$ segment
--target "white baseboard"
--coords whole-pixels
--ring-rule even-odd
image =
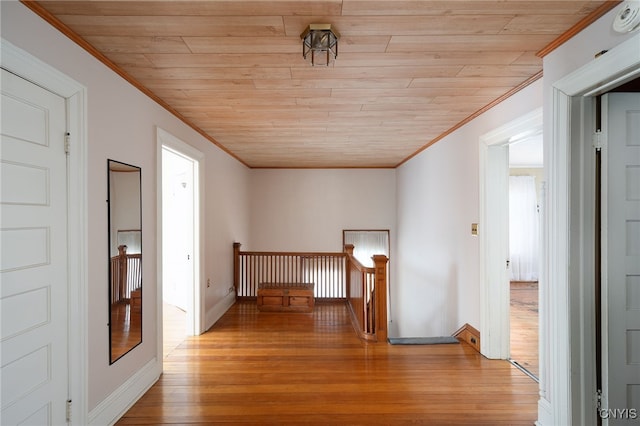
[[[539,426],[545,426],[549,425],[550,426],[554,425],[553,418],[552,408],[550,402],[543,398],[540,398],[538,402],[538,418],[534,425]]]
[[[88,420],[89,425],[112,425],[123,416],[126,412],[159,378],[162,371],[162,365],[155,357],[132,376],[117,389],[100,403],[96,408],[89,412]]]
[[[206,312],[205,319],[205,330],[207,330],[217,322],[227,311],[236,301],[236,296],[235,291],[231,291],[219,302]]]

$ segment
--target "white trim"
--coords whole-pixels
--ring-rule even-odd
[[[640,74],[640,33],[623,42],[608,52],[559,80],[553,84],[553,109],[549,115],[552,120],[550,124],[550,140],[545,140],[545,150],[549,152],[548,228],[546,228],[546,260],[548,274],[545,289],[548,293],[549,320],[541,334],[550,355],[548,372],[540,379],[541,397],[539,404],[539,425],[572,424],[571,389],[571,351],[580,349],[571,347],[569,325],[571,316],[580,316],[580,332],[584,333],[589,331],[582,313],[576,308],[572,311],[569,302],[569,271],[570,245],[569,220],[571,191],[579,190],[579,182],[570,183],[571,97],[597,93],[616,84],[630,79]],[[594,376],[589,366],[573,366],[582,370],[574,375],[588,378]]]
[[[204,163],[205,157],[203,153],[162,129],[157,127],[158,151],[158,218],[158,253],[159,277],[162,277],[162,184],[162,149],[166,148],[193,161],[197,188],[194,195],[194,204],[198,206],[194,213],[194,245],[198,252],[194,257],[194,288],[190,304],[194,307],[192,312],[188,312],[188,332],[192,335],[202,334],[205,330],[205,301],[203,284],[206,283],[204,258],[205,252],[203,235],[205,235],[204,223],[205,185],[205,170]],[[158,306],[162,306],[162,283],[158,289]],[[162,343],[161,329],[159,335],[159,342]],[[162,317],[160,317],[158,324],[162,324]]]
[[[71,139],[71,151],[68,157],[69,184],[68,191],[68,225],[69,285],[70,293],[69,297],[70,309],[69,345],[71,350],[69,354],[70,376],[70,397],[74,405],[73,424],[84,424],[88,407],[88,317],[88,234],[87,191],[86,187],[87,177],[87,121],[86,117],[87,99],[85,88],[81,90],[67,99],[67,109],[68,129]]]
[[[157,336],[156,343],[156,356],[161,359],[161,370],[164,371],[164,347],[163,318],[164,314],[163,303],[163,227],[162,211],[163,209],[162,192],[162,144],[157,135],[156,162],[156,245],[157,243],[156,280],[157,284],[156,291],[156,332]]]
[[[69,305],[68,330],[69,398],[73,400],[72,424],[86,425],[88,410],[88,309],[88,276],[87,267],[88,263],[87,194],[86,186],[87,176],[87,91],[85,87],[49,65],[5,40],[0,38],[1,63],[3,68],[66,99],[68,131],[71,135],[71,148],[67,164],[68,196],[68,223],[74,226],[68,226],[68,299]]]
[[[2,67],[37,85],[46,89],[64,98],[69,98],[80,92],[85,92],[86,88],[66,75],[27,52],[19,48],[2,38],[0,41],[1,61]]]
[[[609,361],[610,336],[609,331],[609,297],[610,293],[609,278],[609,260],[611,255],[609,245],[609,228],[610,224],[609,213],[611,205],[609,199],[609,145],[608,141],[611,130],[609,128],[610,118],[609,95],[603,95],[601,101],[601,206],[600,228],[601,232],[601,333],[602,393],[602,409],[613,408],[609,403],[609,378],[610,374]],[[603,425],[606,426],[610,423],[608,418],[603,420]]]
[[[156,383],[160,376],[161,372],[157,358],[153,358],[139,370],[128,379],[106,398],[91,411],[88,416],[88,423],[81,423],[83,424],[103,426],[104,425],[113,425]]]
[[[538,418],[535,424],[536,426],[549,425],[553,425],[553,418],[551,405],[548,401],[544,399],[540,399],[538,405]]]
[[[542,109],[539,108],[480,137],[479,192],[480,207],[479,211],[480,267],[481,320],[480,324],[481,342],[481,353],[490,359],[507,359],[510,354],[509,298],[510,294],[508,271],[506,264],[509,255],[508,248],[508,178],[509,171],[508,156],[509,138],[524,131],[542,127]]]
[[[508,258],[508,200],[507,196],[508,182],[508,147],[502,143],[490,145],[481,142],[480,163],[480,198],[479,235],[481,314],[480,329],[481,337],[481,353],[489,359],[507,359],[509,355],[509,292],[506,262]]]
[[[640,74],[637,59],[640,49],[640,33],[623,42],[599,57],[556,82],[553,86],[569,96],[591,96],[603,93],[625,82],[633,79]]]
[[[553,424],[571,424],[570,372],[569,309],[569,221],[570,127],[570,99],[554,88],[552,133],[551,140],[545,146],[549,151],[548,229],[548,233],[545,263],[548,267],[545,282],[545,299],[540,301],[548,310],[548,319],[541,327],[542,340],[547,342],[549,363],[540,378],[541,397],[549,401],[552,411]]]

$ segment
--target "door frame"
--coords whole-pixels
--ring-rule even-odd
[[[587,98],[604,92],[640,75],[640,33],[617,45],[603,55],[555,82],[551,85],[553,102],[552,109],[544,115],[549,120],[545,134],[545,159],[549,160],[546,168],[549,185],[547,195],[548,215],[544,225],[545,255],[543,261],[547,266],[544,271],[545,278],[541,287],[541,305],[548,314],[541,318],[540,394],[537,425],[572,424],[573,418],[579,419],[592,404],[593,395],[589,392],[574,396],[571,391],[584,384],[594,383],[595,372],[592,359],[578,357],[583,340],[588,339],[594,314],[583,308],[589,297],[580,293],[580,289],[570,287],[572,275],[567,267],[572,259],[580,258],[579,270],[589,265],[588,255],[571,246],[572,238],[570,216],[572,212],[572,195],[582,195],[584,191],[581,180],[573,179],[571,166],[576,154],[571,152],[571,141],[586,137],[582,132],[588,118],[576,111],[580,106],[574,100]],[[579,114],[577,125],[571,121],[576,119]],[[571,323],[579,326],[572,328]],[[572,268],[573,273],[580,272]]]
[[[157,202],[158,268],[159,285],[158,292],[158,306],[162,307],[163,300],[162,275],[163,244],[162,231],[163,224],[162,205],[162,152],[165,147],[193,161],[194,165],[194,220],[193,241],[194,251],[193,255],[194,273],[193,289],[188,296],[188,303],[193,309],[187,312],[187,334],[192,335],[198,335],[204,332],[204,323],[205,305],[203,284],[206,280],[204,264],[204,222],[204,154],[161,128],[157,126],[157,176],[158,198]],[[162,346],[163,342],[162,327],[158,326],[158,336],[159,354],[163,353]],[[162,324],[163,314],[162,309],[158,309],[158,324]]]
[[[68,303],[68,361],[69,399],[73,401],[73,413],[72,424],[88,424],[88,300],[88,216],[86,183],[87,177],[87,88],[58,70],[2,38],[0,39],[1,65],[5,69],[64,98],[66,102],[67,127],[70,139],[70,151],[67,157],[67,230]]]
[[[481,341],[481,353],[489,359],[508,359],[510,354],[510,293],[508,271],[506,264],[509,255],[508,194],[508,179],[509,171],[508,154],[509,138],[517,134],[542,127],[542,108],[538,108],[480,137],[479,194],[479,229],[480,251],[479,249],[481,310],[480,332],[483,337]],[[491,283],[502,283],[502,285],[491,285]]]

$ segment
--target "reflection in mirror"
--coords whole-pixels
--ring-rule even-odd
[[[141,168],[112,160],[108,160],[108,207],[109,239],[109,297],[110,365],[142,342],[142,256],[141,213]]]

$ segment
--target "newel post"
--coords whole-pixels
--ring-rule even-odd
[[[387,322],[387,266],[388,258],[384,255],[374,255],[373,257],[375,273],[375,289],[376,299],[375,331],[378,342],[386,342],[388,337]]]
[[[346,294],[346,298],[349,302],[351,298],[351,271],[352,267],[351,262],[351,256],[353,256],[354,246],[353,244],[344,244],[344,252],[347,253],[346,260],[346,274],[345,278]]]
[[[236,295],[238,295],[238,291],[240,276],[240,251],[241,243],[237,242],[233,242],[233,263],[234,267],[233,272],[233,282],[235,290]]]
[[[344,247],[344,251],[350,255],[351,256],[353,256],[354,246],[353,244],[345,244]]]
[[[127,245],[119,245],[118,248],[118,263],[119,267],[118,288],[118,296],[117,300],[121,301],[125,298],[126,294],[127,276],[128,274],[127,269],[128,265],[127,258]]]

